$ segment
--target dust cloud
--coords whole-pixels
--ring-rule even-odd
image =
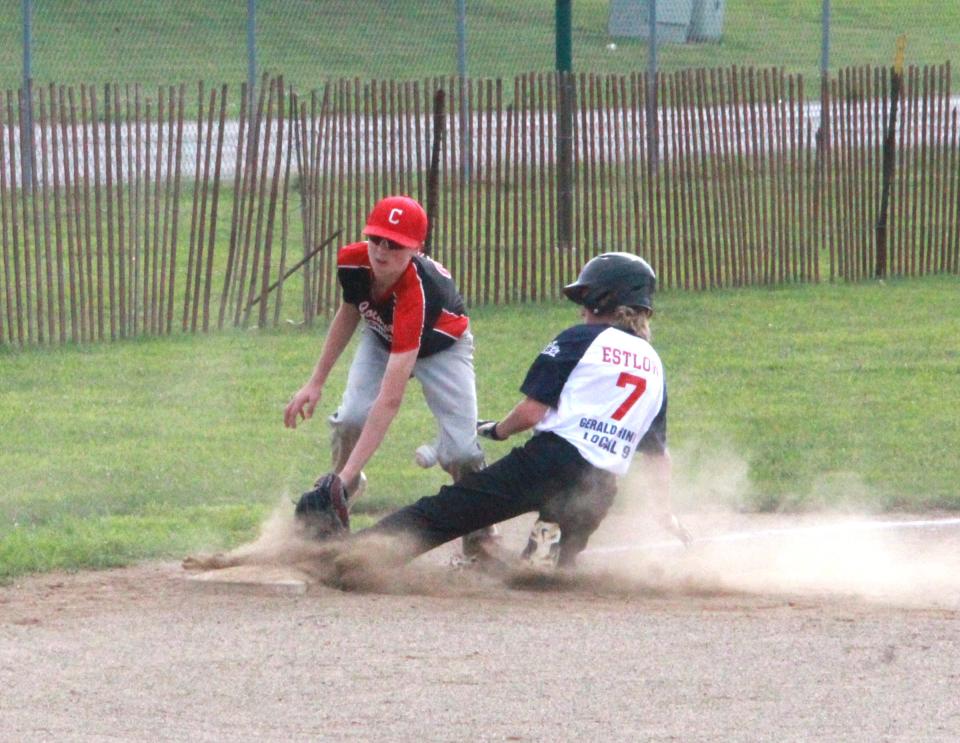
[[[480,595],[490,589],[490,576],[479,572],[452,570],[447,562],[439,563],[427,558],[418,559],[407,565],[404,556],[410,553],[410,546],[400,539],[368,535],[361,539],[335,539],[319,542],[305,535],[296,521],[288,498],[282,498],[262,525],[257,539],[226,552],[192,555],[183,560],[183,568],[192,572],[218,570],[245,565],[294,568],[314,581],[338,589],[364,593],[415,594],[466,598]]]
[[[311,565],[331,559],[331,545],[319,543],[308,538],[296,523],[289,498],[283,497],[260,527],[260,533],[255,540],[224,553],[194,555],[183,560],[183,567],[188,570],[213,570],[242,565],[292,566]]]
[[[675,458],[673,497],[676,509],[696,540],[686,549],[650,524],[655,505],[644,498],[647,488],[642,475],[624,481],[617,510],[609,515],[605,542],[586,553],[593,569],[612,575],[617,587],[632,579],[648,589],[672,594],[725,593],[790,596],[851,597],[898,606],[960,609],[960,519],[944,514],[877,514],[868,486],[853,473],[832,473],[816,479],[810,492],[795,500],[809,510],[797,513],[746,513],[740,494],[749,492],[748,467],[742,459],[728,452],[699,455],[694,467],[686,454]]]
[[[685,466],[684,455],[675,456],[673,492],[674,508],[695,539],[687,548],[657,523],[657,506],[644,495],[650,492],[640,473],[624,480],[618,501],[582,555],[577,571],[549,577],[529,572],[515,562],[489,570],[452,570],[448,564],[458,545],[453,542],[407,564],[402,557],[407,548],[394,540],[363,538],[318,543],[304,536],[295,522],[289,502],[284,498],[265,521],[256,540],[225,553],[187,558],[183,566],[189,570],[207,570],[242,565],[279,565],[295,567],[327,586],[350,591],[471,598],[501,597],[517,589],[531,591],[554,590],[608,595],[690,597],[748,595],[855,598],[894,606],[960,609],[960,518],[931,514],[880,515],[860,505],[871,502],[869,489],[853,475],[831,475],[815,482],[813,504],[834,501],[834,488],[842,487],[856,497],[842,501],[842,508],[799,513],[756,513],[745,509],[741,497],[749,488],[747,464],[728,452],[697,456],[696,466]],[[505,552],[518,556],[534,514],[503,525]]]
[[[685,548],[662,541],[628,547],[601,547],[587,553],[592,568],[609,572],[618,579],[634,579],[649,590],[675,594],[743,593],[768,595],[847,596],[904,606],[960,608],[960,523],[946,518],[942,526],[933,521],[879,521],[873,518],[783,517],[730,518],[738,530],[726,532],[716,525],[723,520],[718,512],[696,522],[700,532],[692,546]]]

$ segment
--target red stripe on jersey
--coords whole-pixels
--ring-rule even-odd
[[[457,314],[444,309],[441,313],[434,326],[434,330],[458,340],[468,328],[469,324],[469,318],[465,315]]]
[[[411,261],[400,280],[392,287],[395,299],[391,353],[399,353],[419,349],[425,322],[426,299],[422,281],[415,267]]]

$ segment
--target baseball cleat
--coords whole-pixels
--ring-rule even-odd
[[[560,548],[561,532],[560,527],[557,523],[537,520],[534,524],[526,546],[521,555],[521,559],[531,567],[537,570],[550,571],[557,567],[560,555]]]
[[[486,557],[491,556],[494,550],[498,547],[501,540],[497,527],[493,525],[472,532],[462,537],[462,547],[464,557],[469,559],[482,560]]]
[[[506,568],[511,559],[502,546],[502,539],[496,526],[492,525],[467,534],[461,538],[462,553],[451,558],[450,566],[457,569],[476,568],[486,571],[497,572]]]
[[[456,554],[452,555],[447,563],[447,567],[456,571],[461,571],[471,569],[478,566],[476,558],[464,556],[461,552]]]

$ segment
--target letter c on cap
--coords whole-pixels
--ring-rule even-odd
[[[398,208],[394,208],[389,212],[388,219],[389,224],[400,224],[400,217],[403,213],[403,210]]]

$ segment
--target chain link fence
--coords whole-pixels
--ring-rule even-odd
[[[359,3],[349,0],[167,0],[139,4],[116,0],[80,3],[63,0],[7,0],[0,22],[0,72],[5,90],[22,85],[25,62],[36,84],[140,83],[147,89],[183,82],[238,83],[266,73],[280,74],[299,91],[311,90],[330,78],[413,80],[464,73],[472,77],[506,77],[555,69],[555,4],[544,0],[383,0]],[[855,65],[891,65],[897,36],[906,35],[906,64],[942,64],[956,55],[960,33],[960,4],[954,0],[928,0],[922,3],[891,0],[798,0],[788,3],[771,0],[579,0],[572,2],[573,70],[616,75],[650,68],[650,31],[656,29],[658,67],[666,72],[689,67],[753,66],[782,68],[787,74],[818,75],[824,58],[824,28],[828,28],[828,66],[832,69]],[[658,23],[649,23],[654,5]]]

